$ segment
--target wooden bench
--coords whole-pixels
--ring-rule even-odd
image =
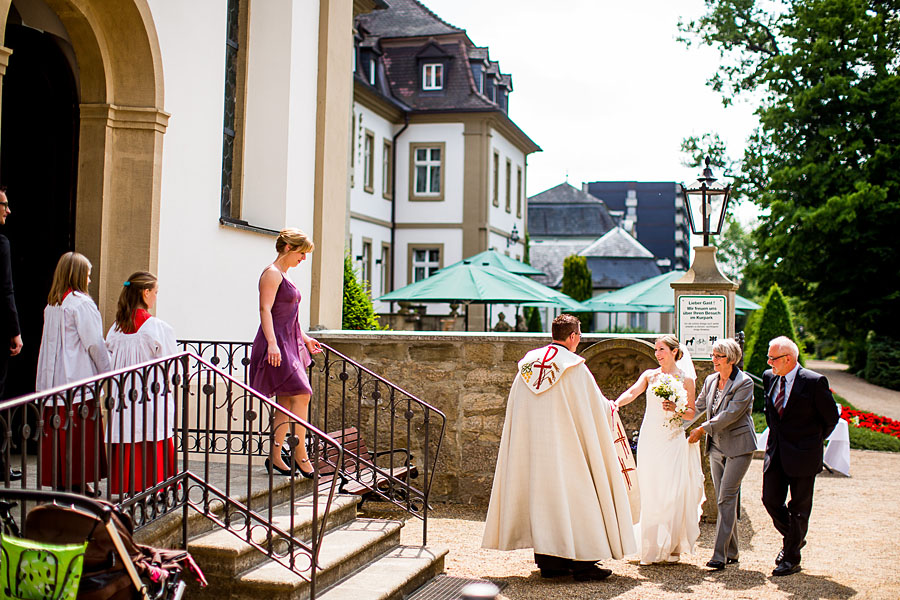
[[[340,492],[358,495],[365,499],[382,499],[393,494],[395,500],[405,500],[405,489],[396,480],[404,481],[418,477],[418,469],[412,462],[412,456],[407,448],[400,448],[372,453],[368,449],[364,439],[355,427],[328,433],[344,448],[343,464],[340,475],[341,482],[338,488]],[[336,448],[326,446],[318,463],[320,481],[329,481],[334,475],[338,452]],[[376,461],[378,457],[388,456],[395,453],[393,469],[389,458]],[[391,480],[385,475],[389,473],[395,480],[392,488]],[[407,467],[407,455],[410,459]],[[378,471],[372,466],[377,465]]]

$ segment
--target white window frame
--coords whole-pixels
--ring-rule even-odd
[[[374,132],[366,128],[364,136],[363,159],[363,181],[364,191],[370,193],[374,193]]]
[[[433,201],[443,200],[443,193],[445,181],[446,144],[442,142],[437,143],[415,142],[410,144],[410,200],[414,201],[418,200]],[[419,169],[424,167],[425,177],[425,186],[424,191],[419,191]],[[430,186],[434,180],[433,170],[438,169],[437,178],[438,189],[434,189]],[[418,155],[421,150],[427,151],[424,159],[420,159]],[[434,159],[433,154],[435,150],[439,151],[439,159]]]
[[[381,295],[386,294],[393,290],[389,290],[390,284],[391,260],[391,246],[388,244],[382,243],[380,265],[381,263]]]
[[[439,245],[410,245],[410,283],[426,279],[442,267],[443,244]],[[417,260],[416,256],[417,252],[424,252],[425,256],[424,260]],[[423,269],[423,277],[417,278],[417,269]],[[435,257],[432,253],[436,253]]]
[[[423,63],[422,80],[422,90],[439,90],[443,89],[443,77],[444,65],[441,63]]]
[[[511,161],[508,157],[506,160],[505,181],[505,211],[509,214],[511,211],[511,199],[512,177],[512,165]]]
[[[372,265],[372,240],[368,238],[363,238],[361,246],[360,263],[361,261],[360,276],[360,283],[367,292],[371,289]]]
[[[392,142],[383,137],[382,175],[383,179],[382,186],[383,191],[382,195],[384,199],[393,199],[393,183],[392,179],[393,171],[393,147]]]
[[[376,61],[374,57],[370,57],[369,62],[369,74],[368,80],[370,85],[374,86],[376,81]]]

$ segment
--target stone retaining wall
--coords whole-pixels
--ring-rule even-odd
[[[432,498],[436,501],[467,503],[485,503],[489,498],[509,389],[516,371],[516,364],[528,350],[549,343],[549,336],[530,333],[390,332],[354,332],[320,331],[313,334],[320,340],[444,412],[448,419],[446,435],[435,476]],[[634,382],[643,370],[657,365],[653,356],[653,335],[585,334],[579,349],[607,398],[614,398]],[[623,422],[630,433],[639,428],[644,408],[643,396],[622,410]],[[697,363],[700,382],[708,373],[708,363]]]

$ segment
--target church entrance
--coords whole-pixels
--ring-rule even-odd
[[[5,397],[13,397],[34,391],[35,374],[43,322],[43,313],[55,266],[61,254],[75,249],[75,208],[79,121],[79,103],[75,76],[63,49],[67,43],[54,35],[23,25],[13,4],[6,27],[4,45],[12,50],[2,87],[2,121],[0,125],[0,184],[7,186],[11,213],[3,232],[10,240],[16,301],[24,345],[21,355],[10,360]]]

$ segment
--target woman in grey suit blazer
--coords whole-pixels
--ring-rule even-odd
[[[749,467],[756,444],[756,436],[751,415],[753,400],[753,383],[749,376],[736,366],[743,354],[739,345],[734,339],[725,339],[714,342],[712,353],[712,362],[716,372],[707,377],[696,399],[696,409],[698,413],[706,411],[705,420],[690,433],[689,442],[696,443],[705,431],[707,435],[706,448],[709,457],[711,474],[716,492],[718,511],[716,535],[713,555],[707,566],[713,570],[723,570],[727,564],[738,563],[738,538],[736,528],[737,506],[741,482]]]

